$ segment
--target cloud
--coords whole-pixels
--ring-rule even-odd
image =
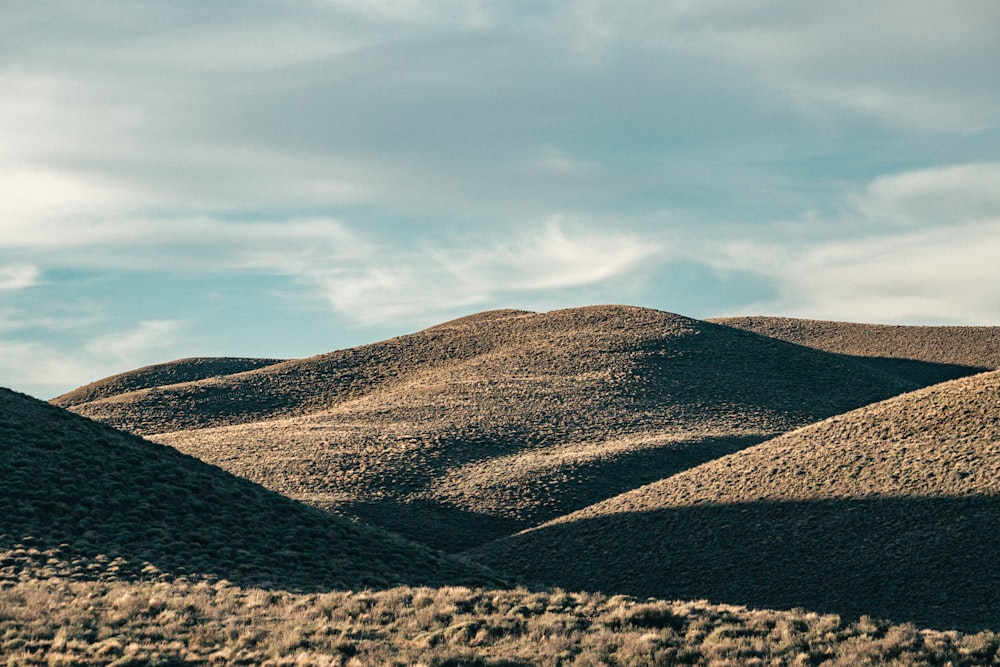
[[[997,185],[1000,168],[995,162],[918,170],[877,177],[863,191],[848,198],[854,208],[843,213],[843,219],[826,220],[819,226],[827,230],[843,227],[846,233],[838,237],[827,231],[825,238],[794,237],[781,241],[752,241],[723,244],[707,253],[717,270],[747,270],[770,277],[777,286],[777,298],[743,307],[744,312],[875,322],[982,324],[999,324],[1000,294],[996,288],[1000,281],[1000,192]]]
[[[390,248],[371,257],[367,263],[329,271],[320,270],[306,276],[321,286],[336,309],[357,321],[369,324],[393,320],[429,319],[505,298],[521,299],[608,282],[636,272],[644,261],[664,251],[663,243],[624,232],[596,232],[578,224],[571,224],[557,216],[538,230],[521,234],[512,239],[468,239],[455,245],[422,248],[410,253]]]
[[[140,322],[138,326],[130,330],[104,335],[92,340],[85,345],[86,352],[94,359],[109,362],[129,368],[140,365],[144,362],[149,363],[154,353],[160,353],[171,348],[175,343],[182,326],[181,322],[174,320],[150,320]]]
[[[49,221],[37,224],[15,221],[0,222],[0,247],[42,258],[49,266],[111,270],[220,272],[238,270],[257,270],[290,275],[299,273],[318,264],[328,265],[341,259],[368,255],[370,244],[337,220],[326,217],[247,221],[199,217],[139,217],[92,221],[76,220]]]
[[[77,351],[66,350],[54,345],[31,341],[6,340],[0,339],[0,385],[29,393],[40,398],[47,399],[94,379],[107,375],[100,365],[86,358]]]
[[[40,268],[32,264],[20,263],[16,263],[0,266],[0,290],[9,290],[22,289],[36,285],[41,274]]]
[[[994,220],[1000,218],[1000,162],[966,164],[915,170],[880,177],[874,180],[856,202],[859,210],[871,218],[897,221],[904,224],[947,225],[959,222]]]

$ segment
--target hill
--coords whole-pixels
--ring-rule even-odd
[[[995,568],[1000,539],[1000,370],[936,385],[825,420],[641,488],[476,550],[472,555],[486,563],[504,564],[530,579],[562,586],[668,597],[702,598],[763,607],[802,607],[851,615],[867,614],[940,627],[981,628],[1000,626],[1000,571]]]
[[[787,430],[918,387],[915,383],[848,358],[669,313],[622,306],[601,306],[549,312],[490,311],[379,343],[278,364],[243,373],[136,391],[73,406],[80,413],[143,434],[297,499],[350,514],[443,549],[458,550],[528,527],[761,441]]]
[[[59,576],[81,579],[168,580],[187,577],[224,579],[244,585],[309,589],[380,587],[397,584],[493,583],[496,579],[479,568],[458,563],[415,544],[298,503],[176,451],[115,430],[27,396],[0,388],[0,577],[0,582]]]
[[[928,385],[988,370],[1000,369],[1000,327],[972,326],[909,326],[853,323],[791,318],[753,316],[720,318],[709,321],[754,332],[763,335],[830,352],[853,356],[876,368],[898,375],[922,385]]]
[[[196,381],[218,376],[234,374],[257,369],[278,363],[282,360],[249,358],[225,358],[189,358],[145,367],[108,377],[86,385],[54,398],[50,402],[55,405],[67,408],[134,391],[161,386]]]

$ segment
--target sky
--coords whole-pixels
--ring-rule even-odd
[[[436,0],[130,1],[4,0],[0,16],[0,384],[45,399],[99,378],[148,364],[195,356],[303,357],[380,340],[478,311],[505,307],[539,311],[604,303],[635,304],[699,318],[754,314],[884,323],[1000,325],[1000,1],[889,0],[873,2]]]

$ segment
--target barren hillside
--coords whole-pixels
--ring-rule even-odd
[[[118,395],[149,388],[202,380],[208,378],[239,373],[273,365],[282,361],[277,359],[233,358],[191,358],[143,367],[96,381],[54,398],[50,402],[55,405],[66,408]]]
[[[915,388],[916,384],[845,357],[667,313],[632,307],[602,306],[536,314],[510,310],[482,313],[389,341],[198,382],[147,389],[73,407],[82,413],[142,433],[280,492],[325,507],[334,508],[446,549],[460,549],[548,520],[816,420]]]
[[[754,316],[713,319],[709,321],[755,332],[767,336],[823,350],[862,358],[872,366],[912,380],[923,386],[987,370],[1000,369],[1000,327],[972,326],[908,326],[852,323],[804,319]]]
[[[1000,577],[995,560],[1000,544],[1000,372],[990,372],[934,386],[837,416],[700,466],[479,549],[474,555],[486,562],[517,567],[523,576],[556,585],[670,597],[699,598],[778,608],[802,607],[848,614],[867,614],[939,626],[996,627],[1000,624]]]
[[[459,564],[423,547],[303,505],[178,452],[110,428],[8,389],[0,391],[0,581],[61,576],[77,579],[171,580],[186,576],[224,579],[245,585],[307,589],[383,587],[400,583],[493,583],[497,579],[473,567]]]

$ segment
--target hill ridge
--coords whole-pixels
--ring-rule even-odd
[[[460,550],[583,507],[640,483],[651,481],[823,417],[912,389],[917,385],[848,358],[671,313],[642,308],[611,305],[533,313],[502,311],[479,314],[386,341],[191,384],[147,390],[139,396],[123,395],[73,409],[130,428],[290,496],[363,519],[447,550]]]

